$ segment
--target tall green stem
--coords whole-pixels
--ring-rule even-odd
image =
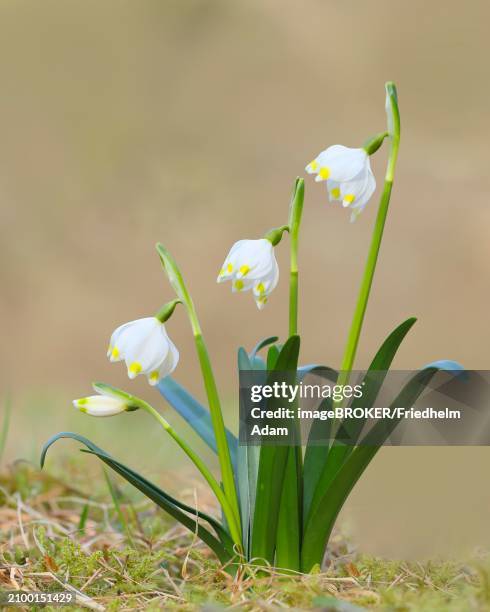
[[[301,443],[288,447],[288,454],[285,468],[278,519],[276,539],[276,563],[278,567],[299,571],[300,567],[301,535],[302,515],[301,516],[303,487],[302,474],[302,458]],[[289,337],[297,335],[298,325],[298,250],[299,234],[304,198],[304,180],[298,178],[295,184],[290,206],[289,223],[290,245],[290,278],[289,301]],[[299,426],[295,422],[296,434],[300,438]]]
[[[397,100],[396,86],[390,82],[386,84],[388,129],[391,139],[391,143],[383,191],[380,200],[377,216],[356,306],[353,317],[347,341],[338,380],[338,384],[347,384],[354,362],[375,271],[382,238],[390,200],[399,145],[400,133],[400,119]]]
[[[298,263],[297,259],[298,253],[299,232],[303,207],[304,197],[304,179],[297,179],[291,203],[289,223],[290,239],[290,278],[289,301],[289,336],[296,335],[298,327]]]
[[[192,329],[206,391],[213,428],[216,438],[217,452],[219,460],[224,493],[233,512],[235,522],[238,527],[238,532],[241,533],[240,524],[240,518],[238,500],[231,459],[218,392],[209,356],[195,308],[180,271],[175,261],[168,251],[159,243],[157,249],[168,278],[179,298],[185,306]]]

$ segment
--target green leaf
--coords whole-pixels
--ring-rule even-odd
[[[316,564],[322,561],[326,546],[336,519],[350,492],[379,449],[381,445],[391,434],[398,424],[399,420],[393,419],[384,419],[377,422],[360,443],[347,458],[341,467],[322,491],[317,504],[311,509],[304,533],[302,555],[302,570],[307,572]],[[416,373],[391,404],[391,408],[396,407],[413,405],[439,368],[427,368]]]
[[[307,519],[313,497],[327,460],[329,450],[327,444],[315,443],[315,440],[327,440],[331,437],[332,419],[323,420],[315,419],[311,426],[309,437],[305,452],[303,474],[304,485],[303,498],[303,522]],[[325,398],[319,406],[319,410],[328,410],[332,409],[332,402],[331,398]]]
[[[103,467],[103,472],[109,491],[112,500],[121,526],[126,532],[128,540],[132,547],[134,547],[134,542],[132,538],[131,531],[125,517],[120,504],[118,492],[107,471]]]
[[[255,504],[260,450],[260,446],[252,446],[244,445],[238,447],[237,478],[242,524],[243,540],[245,556],[249,557],[251,537]],[[257,356],[251,358],[243,348],[239,348],[238,353],[238,367],[240,371],[263,370],[263,362]]]
[[[325,464],[328,448],[324,445],[315,444],[314,441],[322,439],[328,440],[331,434],[330,431],[332,424],[330,419],[322,420],[318,419],[313,421],[305,451],[303,473],[303,520],[306,518],[313,495]],[[298,369],[299,380],[303,380],[310,372],[316,375],[335,383],[338,377],[338,372],[335,370],[326,366],[313,364],[311,365],[303,366]],[[321,404],[319,409],[323,410],[327,410],[331,409],[332,403],[330,399],[326,398]]]
[[[227,563],[233,555],[233,544],[230,537],[214,518],[177,500],[137,473],[113,458],[85,437],[72,432],[61,432],[50,438],[45,444],[42,450],[40,463],[43,468],[47,452],[53,443],[62,438],[70,438],[82,443],[89,449],[87,452],[95,455],[139,490],[192,532],[197,534],[215,553],[222,563]],[[208,522],[216,532],[221,541],[214,536],[195,519],[200,518]],[[187,512],[197,518],[188,516]]]
[[[367,372],[362,381],[363,387],[362,397],[352,399],[351,408],[362,407],[372,407],[374,404],[398,349],[405,337],[415,323],[417,318],[411,317],[398,326],[386,339],[381,346],[370,365]],[[348,423],[347,432],[349,438],[354,441],[358,440],[366,421],[359,419],[356,420],[350,419]],[[346,448],[352,449],[352,444]]]
[[[85,528],[86,522],[88,518],[90,508],[88,503],[83,506],[80,516],[77,530],[79,531],[81,535],[85,535]]]
[[[280,349],[278,346],[274,345],[269,348],[267,355],[267,369],[269,372],[274,370],[277,361],[280,353]]]
[[[302,534],[303,476],[301,446],[289,446],[284,476],[278,520],[276,540],[276,559],[275,563],[277,567],[296,571],[300,571],[300,554]]]
[[[253,360],[257,353],[262,349],[278,341],[278,337],[276,336],[272,336],[264,339],[258,342],[254,348],[252,350],[249,356],[251,360]]]
[[[284,476],[288,455],[288,446],[271,446],[265,445],[261,447],[252,535],[251,557],[258,560],[273,563],[275,549],[278,520]],[[293,385],[295,381],[300,344],[300,336],[291,336],[282,347],[274,369],[269,375],[268,382],[273,382],[275,372],[287,373],[285,382]],[[268,408],[274,409],[275,403],[278,407],[282,400],[272,398],[268,404]]]
[[[360,419],[356,420],[350,419],[339,428],[352,441],[348,444],[336,441],[330,447],[321,445],[313,446],[308,445],[305,456],[305,521],[307,522],[310,511],[314,511],[328,486],[346,459],[353,450],[366,421]],[[380,347],[371,363],[367,372],[363,379],[363,392],[361,398],[354,398],[351,403],[352,408],[361,406],[368,408],[373,406],[388,371],[399,347],[408,332],[417,320],[412,317],[405,321],[392,331]],[[323,437],[326,441],[330,434],[331,421],[327,420],[314,425],[316,438]],[[322,427],[323,431],[319,431]]]
[[[181,385],[171,377],[167,376],[158,383],[158,389],[164,398],[193,429],[210,448],[215,452],[217,452],[216,440],[209,411],[204,407]],[[226,428],[226,434],[230,450],[231,460],[236,470],[236,457],[238,442],[236,437]]]

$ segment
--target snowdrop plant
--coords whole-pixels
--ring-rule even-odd
[[[214,474],[188,442],[175,430],[155,407],[128,392],[100,383],[93,384],[97,395],[75,400],[74,406],[89,416],[116,416],[136,419],[135,413],[145,412],[161,426],[166,435],[182,448],[205,479],[221,508],[221,519],[203,512],[170,495],[87,439],[75,433],[63,432],[54,436],[45,444],[41,459],[42,466],[49,447],[59,438],[72,438],[84,444],[88,452],[96,456],[206,543],[230,572],[235,572],[247,562],[272,565],[290,570],[308,572],[321,564],[338,514],[352,489],[378,450],[380,442],[398,425],[396,420],[364,435],[361,428],[354,433],[357,444],[346,446],[334,431],[327,446],[318,446],[309,442],[304,446],[240,446],[234,433],[225,427],[219,394],[210,358],[193,300],[176,261],[164,246],[159,244],[156,249],[176,298],[159,309],[158,314],[121,325],[112,335],[107,356],[112,361],[125,361],[130,379],[141,373],[218,456],[220,474]],[[386,83],[387,129],[367,140],[362,147],[329,146],[306,166],[307,173],[314,175],[317,182],[326,182],[328,197],[351,210],[351,218],[356,218],[374,195],[376,183],[369,160],[387,141],[389,145],[387,167],[364,272],[341,364],[339,370],[317,365],[299,366],[298,295],[299,282],[298,251],[305,187],[303,179],[296,179],[291,199],[288,222],[268,232],[262,239],[236,241],[227,255],[218,276],[218,282],[230,281],[234,292],[251,291],[260,310],[280,280],[274,250],[288,232],[289,236],[289,322],[287,336],[280,345],[276,336],[264,339],[251,350],[238,349],[238,370],[259,370],[267,376],[285,372],[294,383],[313,370],[322,371],[338,384],[347,384],[351,376],[379,252],[391,195],[400,139],[400,119],[395,84]],[[179,354],[165,328],[178,303],[185,310],[194,339],[207,400],[203,405],[171,376],[178,364]],[[372,373],[387,371],[401,343],[416,320],[410,317],[391,332],[376,353],[364,377],[363,400],[352,399],[351,408],[373,406],[384,378]],[[441,366],[435,363],[418,371],[393,400],[394,406],[413,403]],[[320,421],[312,427],[327,427]],[[266,360],[260,354],[267,349]]]

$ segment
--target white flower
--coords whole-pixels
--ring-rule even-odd
[[[117,328],[112,335],[107,354],[111,362],[125,360],[128,370],[128,376],[133,380],[139,373],[147,376],[150,385],[155,385],[163,378],[173,372],[179,360],[179,352],[168,336],[164,324],[155,317],[147,317],[127,323]]]
[[[340,145],[333,145],[322,152],[311,162],[306,167],[306,171],[311,174],[316,174],[315,181],[326,181],[330,201],[341,201],[344,207],[352,208],[351,221],[355,220],[362,211],[376,189],[376,182],[370,166],[369,154],[362,148],[350,148]]]
[[[96,395],[73,400],[73,405],[82,412],[92,416],[105,417],[116,415],[127,410],[129,406],[128,403],[121,398],[107,395]]]
[[[244,291],[252,289],[257,306],[261,310],[266,303],[269,295],[277,285],[279,278],[279,270],[272,243],[267,239],[259,239],[257,240],[240,240],[234,244],[225,260],[217,280],[218,284],[231,279],[233,292]]]

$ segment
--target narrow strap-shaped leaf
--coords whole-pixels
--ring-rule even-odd
[[[316,564],[321,563],[329,537],[337,517],[350,492],[379,449],[381,445],[391,434],[400,421],[392,418],[388,422],[384,419],[374,425],[372,429],[352,452],[325,488],[320,493],[319,503],[311,511],[304,531],[302,555],[302,570],[308,572]],[[416,373],[403,389],[392,403],[390,407],[412,406],[439,368],[429,368]]]
[[[71,438],[85,445],[90,450],[84,451],[95,455],[137,488],[174,518],[190,530],[198,535],[215,553],[222,563],[228,562],[233,555],[233,544],[231,539],[215,519],[175,499],[123,464],[114,459],[99,447],[83,436],[72,432],[62,432],[50,438],[43,447],[41,457],[41,468],[43,467],[47,451],[53,443],[62,438]],[[224,541],[221,542],[217,539],[194,518],[189,517],[185,512],[189,512],[193,515],[207,521]]]
[[[314,442],[317,440],[329,440],[332,423],[330,419],[323,420],[315,419],[311,426],[304,457],[303,476],[303,505],[302,516],[304,521],[306,518],[312,498],[323,469],[328,451],[326,446]],[[303,380],[307,375],[311,373],[336,383],[338,376],[338,372],[330,367],[314,364],[298,367],[298,379]],[[321,410],[330,409],[332,403],[329,398],[325,398],[319,408]]]
[[[351,442],[347,445],[336,440],[331,446],[312,446],[308,445],[305,456],[305,496],[304,502],[305,520],[307,522],[309,514],[318,504],[323,492],[328,486],[346,459],[353,450],[366,421],[362,419],[350,419],[341,425],[343,435],[347,434]],[[399,347],[408,332],[417,320],[413,317],[408,319],[394,329],[384,341],[374,357],[362,382],[363,388],[362,398],[352,398],[351,407],[355,408],[360,406],[368,408],[373,405]],[[330,419],[314,425],[316,435],[320,435],[327,439],[327,428],[331,427]],[[322,427],[325,431],[319,431]]]
[[[269,371],[273,371],[280,353],[280,349],[275,345],[274,345],[270,347],[269,348],[267,355],[267,370]]]
[[[328,457],[329,450],[327,444],[319,442],[321,440],[329,440],[331,436],[332,423],[332,419],[315,419],[311,426],[308,441],[305,451],[303,473],[304,486],[303,497],[303,523],[306,521],[314,494],[316,490]],[[325,398],[319,406],[319,410],[331,410],[332,406],[332,402],[331,398]]]
[[[259,351],[268,346],[277,342],[278,338],[277,336],[272,336],[264,339],[258,342],[255,347],[251,351],[249,356],[252,361]]]
[[[137,488],[158,505],[168,512],[167,506],[169,504],[179,509],[189,512],[192,516],[200,518],[210,524],[216,532],[224,546],[230,554],[233,554],[233,542],[231,538],[218,521],[206,513],[193,508],[171,496],[133,470],[104,453],[88,450],[81,449],[82,452],[95,455],[103,461]],[[195,520],[193,525],[185,525],[195,532]],[[198,530],[198,535],[206,542]],[[176,518],[181,522],[180,518]]]
[[[276,540],[276,559],[275,563],[278,568],[287,568],[288,570],[299,571],[301,564],[300,556],[302,533],[303,478],[301,446],[289,446],[288,450],[287,459],[283,481],[283,485],[279,510]]]
[[[415,323],[417,318],[411,317],[398,326],[395,330],[390,333],[377,352],[368,369],[362,381],[363,389],[362,395],[359,399],[354,397],[351,403],[352,408],[373,406],[386,377],[387,373],[400,346],[405,337]],[[344,429],[352,443],[347,448],[351,450],[354,446],[354,442],[358,440],[366,421],[365,419],[349,419]]]
[[[158,389],[162,395],[167,401],[178,413],[194,430],[209,447],[216,453],[217,449],[216,440],[209,411],[204,407],[181,385],[171,377],[169,376],[161,380],[158,385]],[[226,428],[226,436],[228,441],[232,463],[236,467],[236,455],[238,442],[236,437]]]
[[[278,519],[284,476],[288,455],[288,446],[271,446],[265,445],[261,447],[252,535],[251,557],[273,563],[276,541]],[[284,381],[293,383],[296,379],[296,374],[300,343],[299,336],[292,336],[286,341],[279,354],[275,367],[275,372],[288,373],[290,380]],[[270,400],[268,405],[272,410],[276,401]],[[274,378],[274,372],[270,372],[270,378]]]
[[[238,459],[237,464],[237,477],[242,525],[244,551],[247,558],[249,557],[250,547],[250,542],[255,504],[260,450],[260,446],[244,445],[238,447],[237,455]],[[244,348],[240,348],[237,357],[239,371],[262,370],[265,378],[265,365],[262,359],[257,356],[248,355]]]

